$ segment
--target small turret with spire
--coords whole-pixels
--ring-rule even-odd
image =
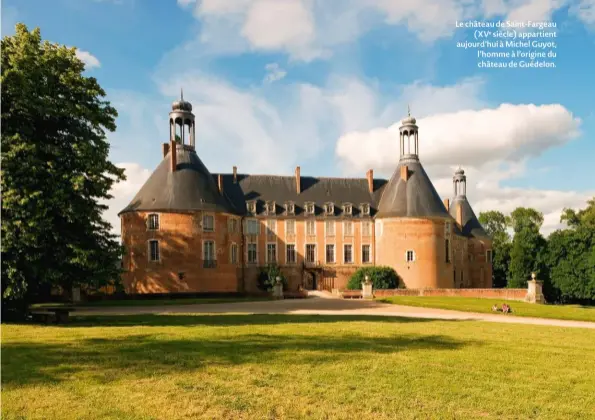
[[[171,141],[185,145],[187,140],[190,147],[195,148],[195,117],[192,111],[192,106],[190,102],[184,100],[183,95],[183,90],[181,87],[180,96],[180,100],[174,101],[172,104],[172,110],[169,115],[170,131],[170,141]]]
[[[402,124],[399,129],[400,133],[400,161],[408,160],[419,161],[419,144],[418,127],[416,124],[416,119],[411,116],[410,107],[408,104],[407,117],[402,120]]]

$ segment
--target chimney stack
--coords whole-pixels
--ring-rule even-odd
[[[170,149],[170,144],[168,143],[163,143],[162,146],[162,152],[164,158],[168,153]]]
[[[406,165],[402,165],[400,168],[400,175],[401,179],[405,181],[405,183],[408,179],[408,168]]]
[[[237,166],[233,166],[233,183],[236,184],[237,182]]]
[[[176,144],[174,140],[172,140],[171,139],[169,148],[171,152],[170,154],[171,160],[170,159],[171,164],[170,168],[172,173],[176,171],[177,163],[177,148]]]
[[[297,166],[295,170],[295,176],[296,184],[297,194],[300,194],[301,192],[301,179],[300,170],[300,166]]]
[[[371,169],[369,169],[366,174],[368,184],[369,192],[372,193],[374,192],[373,173],[373,170]]]
[[[462,230],[462,206],[459,200],[456,203],[456,221],[460,229],[461,228]]]
[[[447,211],[449,210],[450,202],[451,201],[447,198],[445,198],[444,200],[443,198],[443,203]]]
[[[219,191],[222,195],[223,193],[223,178],[221,174],[218,174],[218,185]]]

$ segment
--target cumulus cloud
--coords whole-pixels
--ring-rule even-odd
[[[88,52],[78,49],[77,48],[76,53],[77,58],[81,60],[86,65],[86,69],[89,70],[91,69],[100,67],[100,62],[95,56]]]
[[[265,66],[266,74],[263,80],[264,83],[272,83],[282,79],[286,76],[287,72],[281,68],[278,63],[270,63]]]
[[[586,25],[591,28],[595,30],[595,0],[581,0],[570,8],[570,12],[574,15]]]

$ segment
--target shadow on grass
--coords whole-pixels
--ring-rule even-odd
[[[163,375],[192,372],[208,367],[250,364],[279,364],[296,368],[310,368],[323,363],[335,363],[347,354],[350,360],[361,359],[363,364],[376,354],[394,353],[411,349],[456,350],[468,345],[479,345],[475,342],[455,340],[441,335],[399,334],[389,332],[383,337],[371,337],[352,332],[333,333],[331,328],[315,331],[306,328],[293,333],[272,329],[256,334],[253,329],[211,330],[202,328],[177,330],[161,330],[152,334],[146,334],[147,330],[130,328],[130,335],[111,338],[83,338],[62,344],[19,342],[2,344],[2,386],[17,386],[69,381],[73,376],[83,372],[86,379],[104,383],[129,378],[139,379]],[[331,316],[251,315],[236,316],[225,315],[197,316],[146,315],[122,317],[102,317],[100,325],[92,324],[88,318],[71,326],[173,326],[250,326],[303,323],[323,323],[345,321],[383,322],[390,324],[430,321],[404,318]]]

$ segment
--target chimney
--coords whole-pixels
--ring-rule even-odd
[[[219,191],[222,195],[223,193],[223,178],[221,174],[218,174],[218,185]]]
[[[369,169],[366,174],[368,184],[369,192],[372,193],[374,192],[373,173],[373,170],[371,169]]]
[[[301,192],[301,179],[300,170],[300,166],[297,166],[295,170],[295,176],[296,184],[297,194],[300,194]]]
[[[176,144],[174,140],[172,140],[171,139],[169,148],[171,152],[170,154],[171,158],[171,167],[170,165],[171,172],[175,172],[176,171],[177,163],[177,152],[176,154],[177,149]]]
[[[449,210],[450,202],[451,201],[447,198],[445,198],[444,200],[443,198],[443,203],[447,211]]]
[[[460,229],[461,227],[462,229],[462,206],[459,200],[456,203],[456,221]]]
[[[162,152],[164,158],[168,153],[170,149],[170,147],[169,143],[163,143],[162,146]]]
[[[401,179],[405,181],[405,183],[408,179],[408,167],[405,165],[404,165],[400,167],[400,175]]]
[[[233,183],[236,184],[237,182],[237,166],[233,166]]]

